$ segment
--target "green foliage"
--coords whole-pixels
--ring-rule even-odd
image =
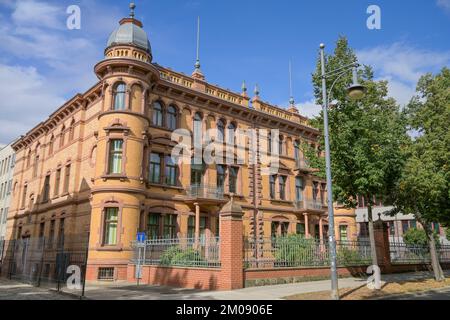
[[[426,233],[425,230],[412,228],[413,229],[406,230],[408,231],[403,234],[403,239],[406,245],[411,246],[428,246],[428,241]],[[438,246],[439,242],[439,235],[435,232],[434,231],[433,236],[435,239],[436,246]]]
[[[414,214],[423,225],[427,225],[432,222],[438,222],[444,225],[450,225],[450,163],[450,132],[448,128],[450,121],[450,72],[449,68],[444,68],[437,76],[427,74],[420,79],[417,88],[417,96],[412,99],[405,111],[409,127],[416,132],[415,137],[404,151],[407,161],[400,180],[394,194],[395,204],[402,212]]]
[[[364,257],[364,255],[360,253],[357,249],[353,249],[345,247],[342,247],[338,249],[337,255],[337,259],[338,265],[345,266],[358,266],[368,264],[370,264],[371,260],[371,257]]]
[[[274,254],[276,262],[280,263],[281,266],[287,264],[290,266],[310,266],[322,263],[317,260],[314,254],[316,251],[316,240],[306,239],[301,235],[289,235],[285,237],[275,238],[271,241],[275,248],[275,252]]]
[[[198,251],[191,248],[187,249],[182,248],[179,246],[172,246],[164,252],[161,256],[160,264],[164,266],[197,266],[206,263],[201,257],[200,253]]]
[[[446,230],[445,231],[447,240],[449,240],[450,242],[450,228],[446,228]]]
[[[362,195],[371,200],[375,195],[379,198],[387,198],[397,181],[403,167],[405,156],[401,151],[408,142],[405,126],[405,119],[394,99],[388,97],[388,83],[384,81],[374,81],[371,67],[365,66],[359,72],[360,82],[367,87],[366,97],[360,101],[350,101],[347,96],[347,88],[352,82],[351,71],[339,78],[333,75],[327,78],[328,91],[336,80],[335,85],[331,91],[330,101],[337,99],[338,104],[329,109],[329,122],[332,170],[334,185],[334,195],[336,200],[351,208],[356,206],[357,195]],[[343,37],[338,39],[334,53],[326,56],[326,72],[341,68],[354,62],[356,58],[354,51],[349,47],[347,39]],[[313,76],[314,91],[318,104],[322,104],[322,97],[320,61],[318,61],[316,72]],[[324,160],[306,150],[307,158],[322,172],[317,175],[324,176]],[[323,113],[313,121],[323,133]],[[320,145],[324,145],[323,137]]]

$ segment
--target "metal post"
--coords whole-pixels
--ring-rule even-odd
[[[90,236],[90,232],[88,232],[86,249],[85,254],[85,260],[83,274],[83,282],[82,289],[81,298],[82,300],[85,296],[85,291],[87,272],[87,268],[88,258],[89,248]]]
[[[329,227],[330,231],[329,238],[330,253],[331,273],[331,298],[334,300],[339,300],[338,284],[336,254],[335,226],[334,221],[333,195],[332,184],[331,164],[329,136],[328,119],[328,103],[326,82],[325,63],[325,57],[324,53],[325,45],[321,43],[320,47],[321,51],[321,64],[322,80],[323,102],[324,125],[326,168],[328,199],[328,205]]]

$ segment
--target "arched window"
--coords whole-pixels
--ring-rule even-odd
[[[280,134],[279,141],[279,155],[285,154],[284,153],[284,145],[283,147],[284,143],[284,137],[281,135]]]
[[[173,106],[169,106],[167,110],[166,123],[168,129],[171,130],[176,130],[177,128],[177,109]]]
[[[224,142],[225,134],[225,124],[223,120],[221,118],[217,123],[217,141],[222,142]]]
[[[235,143],[235,139],[236,131],[237,128],[235,123],[230,123],[230,125],[228,127],[228,144],[233,145],[234,147]]]
[[[163,125],[163,110],[162,106],[160,102],[155,102],[153,105],[153,125],[156,126],[162,127]]]
[[[295,140],[297,141],[294,141],[294,157],[297,163],[300,161],[300,145],[299,141]]]
[[[272,149],[272,135],[271,130],[268,134],[268,138],[267,136],[268,142],[268,150],[267,150],[269,154],[271,154],[273,150]]]
[[[48,154],[51,155],[53,154],[54,144],[54,136],[52,135],[49,142],[49,147]]]
[[[194,117],[194,121],[193,125],[194,129],[194,146],[201,146],[202,144],[202,117],[200,113],[196,113]]]
[[[69,141],[73,141],[74,137],[75,121],[76,120],[72,120],[69,130]]]
[[[61,131],[60,138],[60,148],[62,148],[64,146],[65,142],[65,130],[66,132],[65,126],[63,126]]]
[[[115,86],[114,93],[114,97],[113,110],[124,110],[125,108],[126,84],[125,86],[125,83],[119,83]]]

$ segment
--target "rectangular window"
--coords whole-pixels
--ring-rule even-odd
[[[55,233],[55,220],[52,220],[50,223],[50,228],[48,242],[48,248],[52,248],[53,246],[54,239]]]
[[[409,229],[409,221],[402,221],[402,229],[403,233],[406,233]]]
[[[279,234],[278,234],[280,223],[276,221],[273,221],[271,224],[271,237],[274,238],[278,237]]]
[[[280,199],[282,200],[286,200],[286,185],[287,177],[285,176],[279,176],[279,181],[280,195]]]
[[[8,207],[4,209],[3,223],[5,224],[6,223],[8,218],[8,213],[9,209]]]
[[[33,178],[37,177],[38,172],[39,156],[37,156],[36,155],[35,160],[33,168]]]
[[[149,174],[149,180],[151,183],[155,183],[157,184],[161,183],[161,154],[151,153],[150,157]]]
[[[69,192],[70,175],[71,173],[71,165],[67,165],[69,166],[66,166],[65,171],[64,184],[63,193],[65,194]]]
[[[47,175],[45,178],[44,184],[43,197],[43,202],[45,202],[49,201],[50,193],[50,175]]]
[[[313,200],[316,201],[318,200],[319,188],[319,183],[317,182],[313,182]]]
[[[58,169],[56,172],[55,180],[55,184],[54,195],[57,196],[59,195],[59,191],[61,178],[61,169]]]
[[[396,236],[395,233],[395,222],[390,222],[389,225],[389,235],[392,236]]]
[[[98,280],[103,281],[110,281],[114,280],[114,268],[112,267],[102,267],[98,269]]]
[[[434,231],[439,234],[440,234],[440,224],[438,223],[433,223],[433,231]]]
[[[296,234],[299,235],[305,236],[305,224],[303,223],[297,223],[296,228]]]
[[[175,186],[177,185],[178,171],[178,167],[174,160],[171,156],[166,156],[165,159],[165,176],[166,184],[171,186]]]
[[[59,225],[58,238],[58,243],[59,247],[63,247],[64,246],[65,230],[65,219],[61,217]]]
[[[301,177],[296,177],[296,200],[300,202],[301,201],[303,201],[303,178]]]
[[[195,216],[189,216],[188,221],[188,238],[194,238],[195,236]]]
[[[222,165],[217,165],[217,190],[218,188],[219,192],[223,192],[224,191],[226,175],[226,170],[224,166]]]
[[[12,180],[9,180],[8,185],[7,191],[8,189],[7,194],[8,195],[10,195],[12,190]]]
[[[199,224],[200,236],[203,240],[204,238],[206,233],[207,225],[207,221],[208,223],[207,217],[200,217],[200,226]]]
[[[275,192],[276,180],[277,176],[275,175],[271,175],[270,178],[270,197],[271,199],[275,199],[276,197],[276,190]]]
[[[358,198],[358,206],[359,208],[363,208],[365,207],[364,198],[363,196],[359,195]]]
[[[25,185],[23,191],[22,198],[22,202],[21,200],[22,204],[21,207],[24,208],[25,208],[26,204],[27,189],[27,185]]]
[[[43,223],[40,223],[39,230],[39,248],[42,248],[44,242],[44,238],[45,234],[44,235],[45,229],[45,222],[41,222]]]
[[[164,227],[163,234],[164,238],[169,239],[174,239],[177,237],[176,230],[177,215],[166,215],[164,218]]]
[[[289,226],[289,222],[282,222],[281,225],[281,234],[282,236],[286,236],[288,234]]]
[[[236,194],[237,192],[237,180],[238,176],[239,168],[234,167],[230,167],[229,170],[229,193],[233,193]]]
[[[325,196],[326,184],[321,184],[320,187],[320,200],[322,204],[325,204],[326,202]]]
[[[105,218],[104,225],[105,229],[104,236],[104,245],[116,245],[117,243],[117,239],[118,219],[119,209],[117,208],[106,208],[105,213]]]
[[[411,220],[410,223],[410,228],[417,229],[417,224],[416,220]]]
[[[340,235],[340,241],[347,241],[348,239],[348,235],[347,230],[348,232],[348,226],[346,225],[342,225],[339,227]]]
[[[147,228],[148,232],[147,233],[148,239],[156,239],[160,238],[160,215],[158,214],[150,214],[148,218],[148,226]]]
[[[123,140],[119,139],[115,139],[110,141],[109,154],[109,162],[108,173],[111,174],[120,174],[122,173],[122,169],[123,147]]]

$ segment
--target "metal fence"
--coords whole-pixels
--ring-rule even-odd
[[[51,239],[47,238],[28,238],[15,240],[5,241],[4,246],[3,258],[0,265],[0,275],[14,280],[31,284],[35,286],[42,286],[55,289],[59,291],[67,288],[69,276],[76,274],[79,278],[79,282],[73,282],[74,285],[79,283],[81,286],[74,286],[70,288],[71,293],[82,295],[83,291],[87,260],[88,247],[89,237],[87,233],[83,234]]]
[[[390,258],[392,264],[427,264],[431,263],[431,257],[430,250],[428,246],[416,245],[408,245],[403,243],[391,242],[390,245]],[[437,250],[439,261],[442,262],[450,263],[450,245],[438,245]]]
[[[148,240],[143,243],[132,242],[132,245],[134,253],[132,262],[135,264],[144,265],[176,266],[183,267],[219,268],[221,266],[220,259],[220,239],[215,237],[197,239],[193,238],[187,238],[165,239]]]
[[[284,268],[330,266],[330,254],[328,242],[312,239],[308,239],[298,236],[286,236],[288,237],[266,238],[260,239],[256,241],[252,238],[246,238],[244,241],[244,268],[251,269]],[[337,241],[337,261],[339,266],[364,266],[370,264],[371,260],[371,254],[370,243],[357,241]]]

